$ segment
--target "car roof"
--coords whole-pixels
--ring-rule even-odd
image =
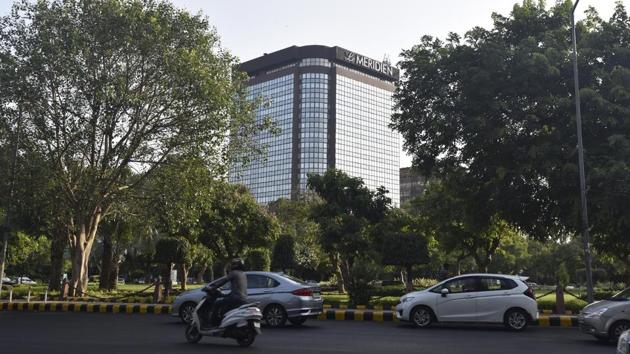
[[[520,280],[524,281],[528,279],[528,276],[512,275],[501,274],[485,273],[470,273],[468,274],[463,274],[449,278],[449,279],[453,279],[457,278],[475,276],[495,277],[499,277],[506,278],[516,280]]]

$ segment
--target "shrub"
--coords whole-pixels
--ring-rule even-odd
[[[417,278],[413,280],[414,289],[415,288],[425,289],[437,284],[439,280],[428,278]]]
[[[374,290],[372,283],[374,279],[378,276],[379,268],[374,262],[373,260],[366,258],[358,258],[354,263],[351,269],[350,279],[347,282],[347,288],[349,299],[349,305],[354,308],[358,305],[368,305]]]

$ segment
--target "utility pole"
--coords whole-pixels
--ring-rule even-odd
[[[590,248],[590,239],[587,206],[585,170],[582,130],[582,123],[578,73],[577,52],[576,30],[575,21],[575,10],[580,0],[576,0],[572,10],[571,18],[572,24],[573,60],[573,65],[575,92],[576,118],[577,134],[577,144],[579,167],[580,193],[581,205],[581,221],[585,263],[585,269],[587,285],[587,299],[589,303],[593,302],[592,258]]]
[[[14,149],[12,159],[11,173],[9,197],[9,201],[4,222],[4,228],[2,257],[2,261],[0,269],[0,292],[1,294],[6,263],[10,225],[15,195],[15,183],[17,159],[21,131],[22,117],[22,111],[20,106],[18,114],[16,132]]]

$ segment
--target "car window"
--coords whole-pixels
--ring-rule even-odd
[[[629,288],[615,295],[612,299],[617,300],[630,300],[630,288]]]
[[[513,280],[504,278],[490,277],[481,277],[479,285],[480,287],[479,291],[488,291],[509,290],[514,288],[518,286]]]
[[[247,285],[248,289],[265,288],[273,288],[281,284],[273,279],[267,276],[259,275],[247,275]]]
[[[445,288],[449,289],[449,293],[456,293],[473,292],[478,291],[478,279],[475,277],[468,277],[466,278],[460,278],[445,282],[444,284],[435,288],[433,292],[439,292]]]

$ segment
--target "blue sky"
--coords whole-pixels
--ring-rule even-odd
[[[308,0],[172,0],[176,5],[194,12],[202,11],[216,28],[222,39],[222,44],[243,61],[293,45],[319,44],[332,46],[338,45],[379,60],[386,55],[394,62],[398,62],[400,51],[418,42],[421,36],[426,34],[443,37],[449,32],[463,33],[474,26],[490,27],[492,11],[508,16],[516,0]],[[578,11],[581,15],[588,6],[594,6],[605,19],[609,18],[614,8],[614,0],[580,0]],[[9,13],[12,0],[0,0],[0,16]],[[401,152],[401,166],[410,166],[410,158]],[[630,0],[624,0],[625,7],[630,8]],[[548,0],[551,5],[556,0]]]

